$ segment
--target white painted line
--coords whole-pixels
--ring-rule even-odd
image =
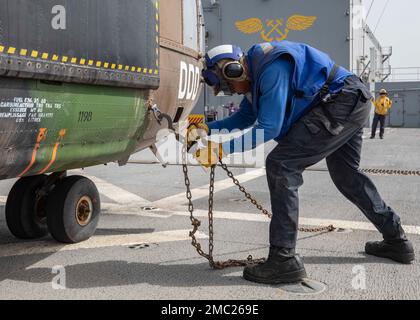
[[[370,231],[377,231],[373,224],[366,222],[353,221],[339,220],[327,219],[305,218],[300,218],[299,220],[301,224],[305,225],[314,226],[326,226],[333,225],[337,228]],[[406,225],[403,228],[407,234],[420,235],[420,226]]]
[[[236,220],[252,222],[270,222],[269,218],[261,214],[244,213],[234,212],[213,211],[213,217],[217,219],[221,219]],[[194,212],[194,216],[199,217],[208,217],[208,211],[195,209]],[[171,214],[175,215],[184,216],[189,216],[190,214],[186,211],[171,211]]]
[[[184,216],[188,217],[190,215],[186,208],[182,212],[182,208],[177,207],[176,210],[172,210],[168,209],[163,211],[159,210],[151,212],[143,211],[138,208],[104,203],[104,207],[108,211],[107,214],[136,215],[155,218],[162,218],[167,219],[174,215],[179,216]],[[326,226],[333,225],[337,228],[371,231],[376,231],[376,229],[371,223],[367,222],[328,219],[308,218],[301,217],[299,220],[300,224],[310,226]],[[261,214],[235,212],[215,211],[213,213],[215,219],[223,219],[253,222],[269,222],[269,218]],[[420,235],[420,226],[406,225],[408,226],[403,226],[405,232],[409,234]],[[195,209],[193,214],[197,217],[205,218],[208,217],[208,211],[205,210]]]
[[[110,183],[94,176],[90,176],[83,174],[86,177],[90,179],[94,182],[98,189],[101,194],[118,203],[116,206],[121,205],[129,205],[133,208],[139,208],[139,209],[143,206],[147,206],[152,205],[151,202],[137,195],[125,190]],[[5,204],[7,200],[7,196],[0,196],[0,204]],[[78,170],[76,174],[81,174]]]
[[[104,195],[110,199],[118,203],[123,204],[129,204],[138,206],[138,207],[150,205],[151,202],[137,195],[127,191],[108,182],[94,176],[90,176],[84,175],[85,176],[93,181],[96,185],[100,193]]]
[[[142,211],[141,206],[134,204],[124,205],[112,203],[101,203],[101,208],[102,214],[109,215],[132,215],[146,217],[167,219],[172,216],[167,211],[163,211],[159,209],[151,211],[143,210]]]
[[[186,196],[184,192],[153,202],[153,205],[160,208],[172,208],[181,206],[186,200]],[[241,184],[258,178],[265,175],[265,169],[261,168],[259,169],[250,171],[238,176],[237,178]],[[209,190],[209,185],[205,185],[191,190],[194,200],[200,199],[208,196]],[[230,188],[234,186],[232,180],[229,178],[214,183],[216,192],[219,192]]]
[[[337,228],[350,229],[356,230],[371,231],[377,231],[375,227],[371,223],[367,222],[340,220],[326,219],[310,218],[300,217],[298,222],[302,225],[309,226],[327,226],[332,225]],[[213,214],[215,219],[221,219],[236,220],[252,222],[269,222],[270,220],[265,216],[261,214],[244,213],[236,212],[232,212],[214,211]],[[404,230],[408,234],[420,235],[420,226],[405,225],[407,226],[403,226]],[[207,217],[209,213],[205,210],[195,210],[194,215],[197,217]],[[174,215],[185,216],[189,216],[189,213],[186,211],[176,211],[170,212]]]
[[[5,257],[37,254],[50,253],[54,253],[62,251],[70,251],[84,249],[90,249],[110,247],[125,246],[142,243],[159,243],[190,240],[189,235],[190,230],[174,230],[172,231],[167,231],[139,234],[116,235],[110,236],[94,236],[90,239],[81,243],[69,245],[65,245],[50,241],[44,241],[17,243],[2,245],[0,247],[0,257]],[[197,232],[197,238],[202,239],[206,239],[207,237],[203,232]]]

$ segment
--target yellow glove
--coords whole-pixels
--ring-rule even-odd
[[[197,150],[195,154],[195,157],[197,160],[203,167],[208,168],[217,165],[218,162],[225,157],[225,155],[223,151],[222,144],[217,143],[210,141],[208,141],[207,147]]]
[[[187,130],[187,148],[190,149],[195,143],[203,138],[207,137],[209,133],[209,129],[207,125],[203,123],[199,123],[199,124],[190,124]]]

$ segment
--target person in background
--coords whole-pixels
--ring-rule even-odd
[[[371,139],[375,139],[378,122],[380,122],[380,139],[384,139],[385,127],[385,123],[386,117],[388,113],[392,106],[392,101],[389,99],[387,91],[385,89],[381,89],[380,92],[380,97],[375,101],[374,102],[375,110],[375,114],[372,126],[372,130]]]

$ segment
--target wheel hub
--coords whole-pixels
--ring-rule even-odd
[[[76,206],[76,219],[79,225],[84,226],[86,226],[91,221],[93,210],[93,205],[92,200],[87,196],[83,196],[78,202]]]

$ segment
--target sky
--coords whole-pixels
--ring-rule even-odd
[[[398,67],[420,67],[420,0],[389,0],[389,3],[383,16],[376,30],[375,35],[383,47],[393,46],[393,55],[391,59],[391,65],[393,68]],[[366,15],[373,1],[372,9],[367,19],[367,23],[373,31],[377,25],[382,12],[388,0],[364,0],[364,4],[366,8]]]

